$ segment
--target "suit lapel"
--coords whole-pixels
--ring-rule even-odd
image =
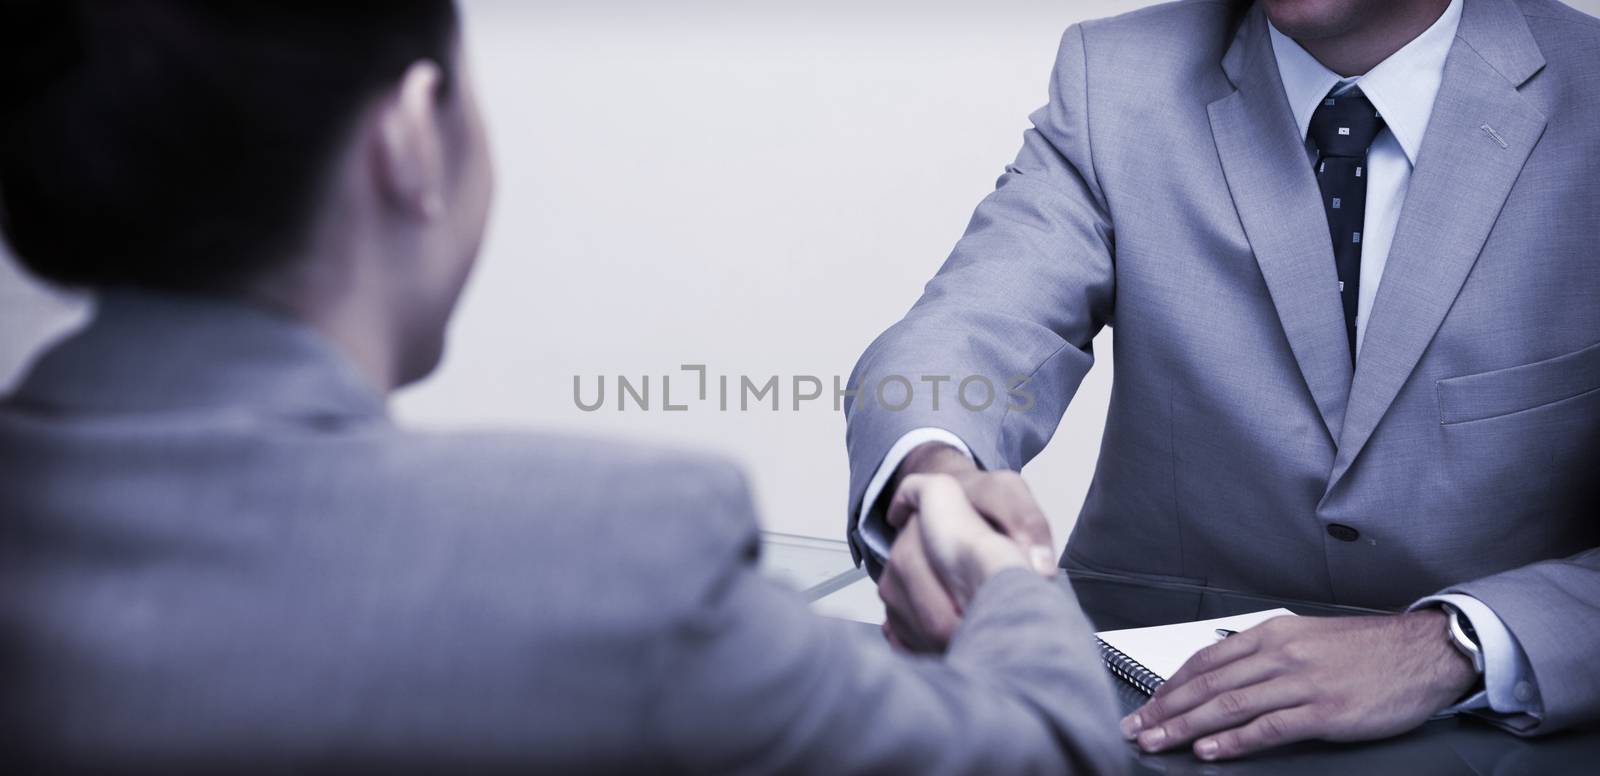
[[[1545,130],[1545,116],[1519,93],[1517,88],[1544,65],[1520,12],[1502,0],[1468,0],[1457,38],[1447,59],[1441,87],[1413,173],[1383,278],[1372,310],[1354,378],[1329,492],[1354,462],[1428,347],[1468,276],[1526,160]]]
[[[1263,12],[1258,7],[1249,14],[1222,64],[1237,90],[1207,107],[1227,183],[1294,356],[1328,430],[1330,441],[1337,439],[1343,422],[1352,372],[1331,242],[1317,183],[1280,80]]]

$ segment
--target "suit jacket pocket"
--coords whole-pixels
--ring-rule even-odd
[[[1490,419],[1547,406],[1600,390],[1600,342],[1572,353],[1528,364],[1487,372],[1443,379],[1436,382],[1441,424],[1448,425]]]

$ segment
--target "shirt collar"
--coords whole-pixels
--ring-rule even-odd
[[[1268,23],[1270,37],[1280,76],[1302,138],[1306,136],[1313,113],[1327,94],[1337,86],[1358,85],[1377,110],[1413,165],[1416,161],[1443,77],[1444,66],[1461,20],[1463,0],[1452,0],[1440,18],[1426,30],[1364,75],[1344,78],[1325,67],[1296,42]]]

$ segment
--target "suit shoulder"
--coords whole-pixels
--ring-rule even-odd
[[[531,518],[541,522],[564,520],[584,526],[588,532],[623,533],[644,523],[670,522],[685,533],[712,533],[731,538],[755,530],[754,508],[745,472],[739,465],[720,455],[666,446],[556,433],[402,433],[377,454],[384,478],[428,500],[449,499],[513,519]]]
[[[1086,21],[1080,24],[1086,43],[1101,49],[1133,49],[1129,53],[1135,56],[1147,56],[1175,51],[1179,53],[1196,48],[1195,43],[1204,41],[1214,44],[1203,48],[1223,50],[1228,42],[1225,33],[1235,17],[1235,4],[1229,0],[1181,0],[1153,5],[1115,16]]]
[[[1533,19],[1544,19],[1575,24],[1587,28],[1591,35],[1600,34],[1600,19],[1565,4],[1557,0],[1518,0],[1518,4],[1524,16]]]
[[[1124,99],[1168,103],[1222,77],[1221,62],[1231,42],[1235,19],[1235,5],[1227,0],[1185,0],[1152,6],[1113,17],[1083,22],[1076,27],[1082,42],[1082,54],[1091,91],[1099,84],[1105,97],[1120,104]],[[1070,30],[1063,48],[1076,43]]]
[[[409,524],[417,535],[436,536],[459,556],[475,558],[479,583],[512,590],[533,576],[562,585],[582,585],[588,596],[626,614],[640,633],[666,627],[691,612],[727,577],[750,567],[760,552],[760,536],[754,503],[741,468],[718,455],[661,446],[551,433],[399,434],[367,457],[378,462],[372,474],[384,484],[365,485],[366,497],[384,505],[391,518]]]
[[[554,471],[580,469],[587,471],[631,474],[653,472],[665,478],[681,478],[696,481],[715,481],[727,486],[742,479],[741,467],[729,458],[714,453],[682,447],[585,435],[542,432],[469,432],[465,433],[402,433],[400,444],[411,446],[418,455],[460,458],[496,468],[518,470],[537,469]]]
[[[1232,0],[1175,0],[1146,6],[1120,14],[1086,21],[1081,25],[1099,30],[1111,30],[1134,34],[1145,35],[1175,26],[1192,25],[1196,20],[1213,18],[1220,21],[1229,18],[1239,6]]]
[[[1593,98],[1595,76],[1600,73],[1600,20],[1555,0],[1519,0],[1518,4],[1543,56],[1550,67],[1548,75],[1564,85],[1564,99],[1588,100]]]

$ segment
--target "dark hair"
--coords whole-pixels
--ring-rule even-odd
[[[329,162],[363,105],[418,60],[433,60],[448,71],[453,60],[458,20],[454,0],[0,0],[0,198],[0,229],[23,264],[43,278],[65,285],[207,291],[230,288],[280,263],[301,244]]]

